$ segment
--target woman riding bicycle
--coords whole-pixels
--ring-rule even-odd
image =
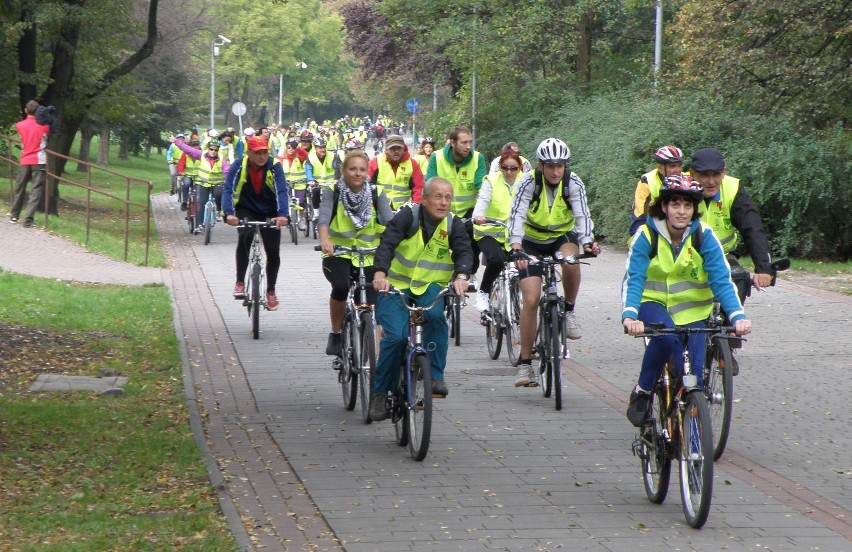
[[[375,186],[367,181],[369,157],[361,149],[348,152],[343,162],[341,179],[333,188],[323,187],[319,215],[318,232],[323,253],[323,274],[332,286],[329,303],[331,328],[326,348],[326,355],[339,356],[341,344],[341,328],[345,312],[347,300],[353,277],[353,266],[357,266],[359,257],[351,255],[334,256],[334,245],[369,248],[378,246],[381,233],[393,214],[388,200],[384,193],[377,193]],[[365,268],[367,281],[373,281],[372,255],[364,260],[369,267]],[[372,305],[375,301],[375,293],[371,287],[368,291],[368,300]]]
[[[474,224],[473,236],[479,245],[479,249],[486,259],[485,269],[476,298],[476,308],[480,313],[488,310],[492,285],[502,270],[508,257],[507,250],[507,242],[508,232],[505,228],[493,225],[483,226],[487,217],[508,223],[512,200],[517,189],[516,185],[523,166],[519,153],[512,150],[505,150],[499,158],[498,171],[490,174],[484,178],[472,216]]]
[[[645,323],[663,323],[666,327],[681,326],[702,327],[711,313],[714,295],[729,314],[737,335],[745,335],[751,332],[751,322],[747,320],[737,294],[721,244],[709,226],[699,221],[698,205],[702,198],[702,187],[688,176],[674,175],[664,179],[658,198],[650,205],[648,221],[633,236],[629,249],[627,270],[624,277],[622,322],[629,335],[643,334]],[[646,419],[650,408],[649,394],[663,366],[673,354],[679,365],[683,346],[676,335],[651,337],[645,350],[638,382],[631,393],[627,416],[633,426],[640,427]],[[698,376],[700,387],[705,353],[705,335],[692,333],[688,339],[690,356],[693,360],[692,372]]]

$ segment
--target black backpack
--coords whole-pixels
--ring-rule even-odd
[[[544,185],[543,175],[539,169],[534,169],[534,187],[533,194],[529,206],[529,210],[534,210],[538,206]],[[570,206],[570,200],[569,185],[572,173],[566,166],[566,170],[562,180],[562,196],[566,203]]]

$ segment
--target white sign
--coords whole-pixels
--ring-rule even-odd
[[[246,113],[247,109],[246,105],[241,102],[237,102],[232,105],[232,113],[238,117],[242,117]]]

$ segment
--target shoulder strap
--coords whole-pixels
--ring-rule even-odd
[[[703,242],[703,227],[700,226],[698,231],[692,233],[690,237],[691,245],[696,252],[700,252]],[[645,226],[649,226],[649,232],[651,235],[651,250],[649,256],[651,260],[658,254],[658,247],[659,237],[658,233],[651,229],[647,222]]]
[[[651,249],[649,254],[649,258],[653,259],[657,256],[658,250],[659,235],[655,230],[651,228],[650,224],[646,223],[646,226],[648,226],[651,239]]]
[[[529,209],[535,209],[540,201],[540,196],[543,190],[544,183],[542,174],[538,169],[534,169],[534,186],[533,195],[531,199]],[[569,185],[571,180],[572,172],[567,168],[562,180],[562,195],[564,200],[570,205],[570,198]]]
[[[329,220],[329,226],[336,216],[338,203],[340,198],[340,185],[338,181],[333,187],[333,199],[331,216]],[[365,185],[370,186],[374,211],[378,218],[378,194],[377,187],[369,182],[365,182]]]
[[[418,231],[419,227],[419,216],[420,204],[411,204],[410,208],[412,212],[412,220],[410,225],[406,232],[405,237],[407,239],[411,237]]]

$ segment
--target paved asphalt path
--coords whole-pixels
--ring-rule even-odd
[[[328,327],[327,286],[312,239],[295,246],[282,234],[282,270],[278,282],[279,311],[261,313],[261,339],[251,340],[249,317],[233,298],[235,229],[217,224],[210,246],[188,233],[173,198],[161,193],[153,198],[163,245],[171,264],[170,272],[94,263],[91,255],[38,231],[0,223],[0,267],[25,273],[85,281],[161,282],[172,287],[177,333],[182,338],[188,399],[196,430],[222,504],[240,548],[272,550],[436,550],[593,550],[597,551],[676,550],[796,550],[852,551],[852,441],[849,412],[852,298],[780,281],[775,289],[754,295],[746,305],[756,329],[738,358],[742,369],[735,381],[735,416],[728,448],[716,465],[712,511],[703,530],[689,529],[682,517],[676,467],[666,503],[653,506],[645,497],[637,460],[630,451],[635,432],[624,417],[627,395],[638,374],[642,343],[621,334],[619,293],[625,253],[611,249],[584,268],[578,312],[584,338],[572,343],[571,360],[564,368],[564,409],[558,413],[539,390],[513,388],[514,371],[503,356],[490,361],[472,304],[464,310],[461,347],[451,346],[447,373],[450,395],[436,402],[430,451],[424,462],[415,462],[394,442],[391,422],[362,425],[358,413],[343,410],[340,388],[324,350]],[[77,274],[80,263],[92,263],[96,273]],[[54,258],[50,272],[39,259]]]

